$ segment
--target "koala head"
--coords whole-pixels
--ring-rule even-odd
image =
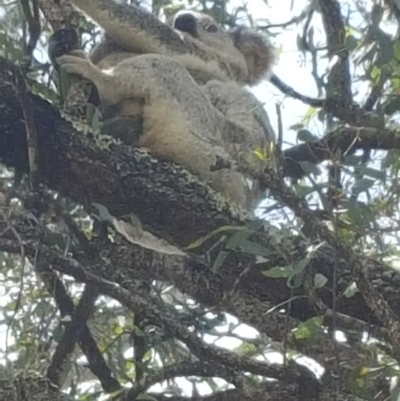
[[[237,75],[244,78],[244,83],[250,85],[255,85],[261,80],[268,77],[275,60],[274,49],[268,38],[252,29],[242,26],[228,31],[218,24],[212,17],[198,12],[184,10],[179,12],[173,17],[168,22],[173,28],[201,42],[205,45],[217,51],[222,58],[226,58],[227,63],[231,65],[232,70],[240,72]]]

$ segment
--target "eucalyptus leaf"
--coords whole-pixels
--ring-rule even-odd
[[[328,278],[322,274],[318,273],[314,275],[314,288],[318,289],[324,287],[327,282],[328,282]]]
[[[311,338],[320,331],[324,318],[323,316],[317,316],[306,320],[306,321],[299,324],[299,325],[294,332],[294,336],[296,340],[309,339]]]
[[[220,251],[217,256],[213,264],[212,269],[215,272],[217,272],[224,262],[229,255],[229,252],[225,251]]]
[[[292,272],[292,266],[284,266],[282,267],[274,267],[268,270],[260,272],[264,275],[264,276],[272,278],[286,278],[290,276]]]

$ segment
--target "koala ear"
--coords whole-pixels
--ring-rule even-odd
[[[274,49],[271,43],[267,37],[247,27],[238,27],[228,31],[231,37],[235,46],[244,56],[247,66],[248,71],[247,84],[251,85],[255,85],[263,79],[268,79],[276,58]]]

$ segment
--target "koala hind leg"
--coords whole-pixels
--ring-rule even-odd
[[[177,101],[181,107],[184,107],[189,116],[196,118],[201,125],[207,125],[210,129],[210,123],[217,124],[218,132],[223,125],[223,118],[220,114],[211,104],[207,97],[200,89],[184,67],[179,63],[165,56],[155,55],[143,55],[130,58],[124,60],[108,71],[103,71],[96,67],[88,58],[82,57],[81,52],[72,52],[61,57],[56,60],[67,73],[79,75],[93,83],[96,87],[103,105],[110,106],[118,104],[133,97],[147,98],[149,103],[160,97],[167,96],[170,101]],[[210,113],[205,115],[203,111],[207,111]],[[190,100],[190,104],[186,103]]]

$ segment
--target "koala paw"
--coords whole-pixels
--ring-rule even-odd
[[[57,62],[64,71],[69,74],[75,74],[80,76],[91,81],[93,77],[94,70],[93,66],[88,59],[85,54],[82,54],[81,50],[77,50],[62,56],[57,59]]]
[[[89,61],[89,58],[87,54],[84,50],[80,49],[76,49],[71,51],[67,54],[69,55],[81,58]]]

